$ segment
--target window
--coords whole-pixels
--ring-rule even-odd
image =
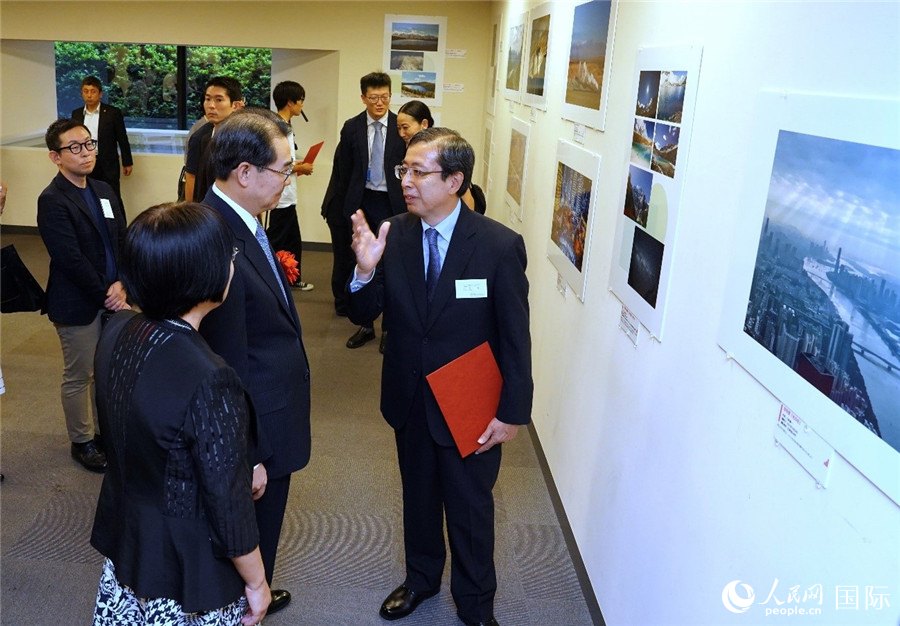
[[[83,105],[80,93],[81,80],[88,75],[97,76],[104,85],[103,101],[122,109],[128,128],[187,129],[203,114],[202,104],[204,85],[209,78],[218,75],[232,76],[241,83],[246,104],[268,108],[271,84],[271,50],[263,48],[244,48],[117,43],[56,42],[57,109],[59,117],[69,117],[73,110]]]

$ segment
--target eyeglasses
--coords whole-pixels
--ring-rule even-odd
[[[369,102],[373,104],[380,102],[382,103],[386,103],[390,102],[391,97],[390,93],[386,95],[375,95],[365,96],[365,99]]]
[[[255,166],[259,169],[268,171],[282,176],[284,181],[286,182],[293,172],[293,163],[284,171],[277,170],[263,166]]]
[[[414,179],[421,179],[430,174],[439,173],[443,173],[443,170],[427,171],[423,171],[415,168],[411,168],[401,165],[394,166],[394,172],[397,179],[402,180],[409,172]]]
[[[94,151],[97,147],[99,141],[90,139],[82,143],[76,143],[58,148],[56,151],[61,152],[64,150],[68,150],[74,155],[80,154],[83,149],[90,151]]]

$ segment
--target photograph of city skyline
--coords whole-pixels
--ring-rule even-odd
[[[900,452],[900,188],[895,184],[900,167],[900,151],[892,149],[782,130],[778,138],[743,331],[896,451]]]

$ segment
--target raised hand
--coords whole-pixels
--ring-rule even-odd
[[[372,275],[384,252],[388,232],[390,228],[390,222],[381,223],[377,238],[372,232],[368,225],[365,216],[361,210],[357,210],[351,217],[352,229],[352,238],[351,247],[355,254],[357,262],[357,279],[368,280]]]

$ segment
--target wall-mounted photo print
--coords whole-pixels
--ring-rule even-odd
[[[567,67],[565,96],[562,108],[562,117],[602,131],[605,127],[607,91],[611,66],[617,3],[606,0],[592,0],[575,5],[571,16],[572,30]],[[558,19],[567,19],[561,6],[558,10]]]
[[[418,99],[430,106],[438,106],[442,104],[447,25],[445,17],[398,15],[385,15],[383,50],[383,65],[392,79],[393,87],[392,105],[400,105],[412,99]]]
[[[545,110],[547,105],[547,95],[545,91],[545,86],[548,69],[547,64],[551,41],[551,3],[546,3],[532,10],[530,14],[531,20],[527,45],[528,54],[525,63],[525,92],[522,99],[523,103]]]
[[[523,121],[512,117],[511,124],[511,132],[509,146],[509,157],[507,173],[506,194],[506,201],[512,216],[521,222],[523,218],[524,194],[527,165],[528,139],[530,132],[530,125]]]
[[[896,184],[900,165],[900,128],[896,123],[900,102],[766,92],[761,98],[761,117],[753,144],[747,147],[752,163],[747,172],[747,185],[733,253],[734,258],[719,342],[735,360],[825,441],[900,505],[900,221],[900,187]]]
[[[638,51],[633,84],[634,120],[620,215],[618,219],[610,276],[610,288],[656,339],[661,341],[667,299],[685,164],[687,157],[702,49],[695,46],[642,49]]]
[[[589,263],[591,233],[597,196],[596,183],[599,177],[600,157],[566,141],[560,141],[558,146],[554,201],[550,237],[547,250],[548,258],[579,299],[584,300],[585,281]]]

